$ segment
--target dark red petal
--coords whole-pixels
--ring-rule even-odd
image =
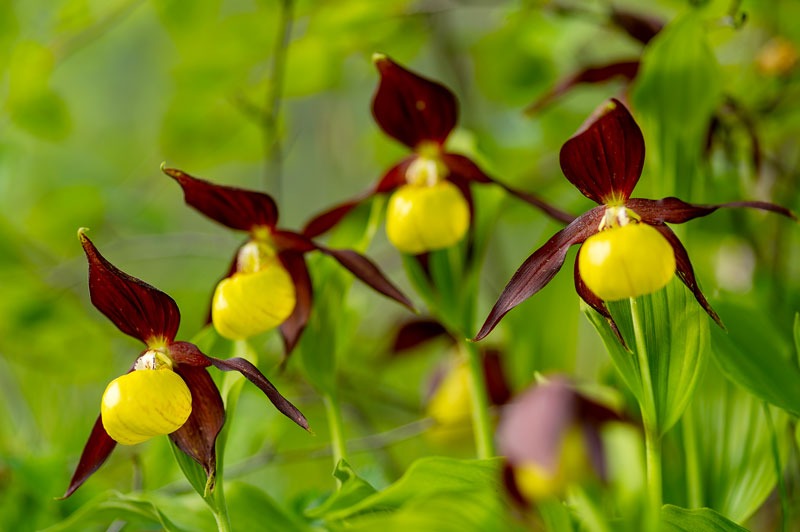
[[[583,301],[605,318],[612,330],[614,334],[623,346],[627,349],[627,345],[618,328],[614,320],[604,302],[588,288],[581,278],[579,271],[578,260],[576,259],[574,267],[574,282],[576,291]]]
[[[222,399],[216,386],[205,368],[179,363],[174,367],[175,372],[183,378],[191,392],[192,400],[192,410],[188,419],[181,428],[169,435],[170,438],[180,450],[189,456],[202,466],[210,479],[216,476],[216,457],[215,442],[225,420],[225,413]]]
[[[313,300],[313,291],[309,272],[302,254],[291,252],[281,252],[278,257],[291,276],[295,287],[296,303],[293,312],[280,326],[280,330],[284,344],[285,355],[288,356],[296,346],[310,316]]]
[[[68,498],[96,471],[101,467],[115,447],[117,442],[110,437],[105,430],[102,424],[101,417],[98,416],[88,440],[84,448],[77,467],[70,482],[69,486],[62,499]]]
[[[664,27],[664,23],[661,19],[624,10],[621,10],[612,6],[611,17],[611,21],[626,32],[630,36],[643,44],[647,44]]]
[[[407,320],[401,325],[396,334],[390,351],[395,354],[415,348],[420,345],[436,338],[445,336],[452,339],[447,330],[439,321],[429,318]]]
[[[509,401],[511,397],[511,389],[502,364],[501,353],[498,349],[487,349],[483,354],[483,366],[487,392],[490,404],[495,405],[502,405]]]
[[[325,233],[339,223],[345,216],[362,202],[376,194],[389,192],[406,182],[406,172],[411,162],[418,156],[412,155],[404,159],[399,163],[388,170],[375,187],[361,194],[352,200],[340,204],[316,216],[307,222],[302,232],[305,236],[312,238]]]
[[[654,224],[653,226],[666,238],[674,250],[676,262],[676,272],[678,276],[694,295],[698,302],[712,319],[720,326],[724,328],[720,318],[710,305],[703,294],[696,280],[692,265],[687,251],[675,233],[667,226],[663,224]]]
[[[280,393],[272,384],[253,364],[246,360],[241,358],[233,358],[225,360],[209,357],[212,365],[221,370],[226,371],[237,371],[249,380],[265,393],[268,398],[279,411],[303,428],[308,430],[309,426],[305,417],[299,410],[280,394]]]
[[[194,367],[205,368],[211,365],[210,358],[201,352],[198,347],[191,343],[180,341],[172,343],[168,347],[168,353],[171,359],[176,363],[182,365],[186,365]]]
[[[142,341],[147,344],[164,342],[169,343],[174,339],[180,324],[180,313],[176,303],[171,297],[148,284],[121,271],[104,258],[86,235],[80,229],[79,237],[89,264],[89,288],[91,300],[94,306],[113,322],[122,332]]]
[[[524,112],[529,115],[534,114],[568,92],[577,85],[586,83],[591,84],[602,83],[617,77],[622,77],[629,81],[633,80],[637,75],[640,62],[637,60],[619,61],[599,66],[588,67],[562,80],[553,88],[541,96],[527,107]]]
[[[206,216],[224,225],[233,229],[249,231],[255,226],[264,226],[272,228],[276,225],[278,218],[278,208],[272,197],[263,193],[229,186],[215,185],[207,181],[195,178],[178,169],[162,168],[163,172],[177,181],[182,187],[186,203]]]
[[[453,93],[443,85],[418,75],[402,67],[384,55],[376,54],[374,61],[379,71],[381,79],[372,103],[372,113],[379,126],[389,135],[409,147],[414,149],[421,141],[429,141],[442,145],[455,126],[457,120],[458,108],[457,101]]]
[[[566,227],[557,233],[531,255],[520,267],[508,283],[501,294],[474,340],[479,341],[488,335],[495,327],[506,313],[525,300],[540,290],[552,279],[562,266],[570,246],[582,242],[591,235],[596,233],[599,222],[605,212],[605,207],[601,206],[593,209],[582,215]]]
[[[442,155],[442,160],[451,172],[450,179],[454,181],[459,178],[480,183],[493,183],[499,186],[511,194],[536,207],[552,218],[560,222],[569,223],[573,221],[575,217],[549,204],[543,200],[532,194],[514,189],[490,177],[468,158],[462,155],[450,153],[446,153]]]
[[[675,197],[669,197],[658,200],[653,200],[638,198],[631,198],[625,205],[635,212],[648,224],[669,223],[683,223],[696,218],[706,216],[721,208],[750,208],[777,213],[797,221],[795,214],[788,209],[772,203],[757,201],[746,201],[707,205],[696,205],[687,203]]]
[[[291,251],[299,253],[304,253],[318,249],[316,244],[309,238],[301,234],[285,230],[277,230],[272,233],[272,241],[278,251]]]
[[[563,145],[560,154],[560,162],[564,174],[584,195],[598,203],[605,204],[623,201],[629,197],[640,177],[644,163],[645,147],[642,132],[625,106],[615,98],[600,107],[576,134]]]
[[[332,257],[336,260],[363,282],[378,292],[396,301],[414,311],[413,303],[394,285],[370,259],[353,250],[328,248],[319,244],[315,244],[317,248],[323,253]]]

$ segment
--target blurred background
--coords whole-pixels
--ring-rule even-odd
[[[640,59],[645,43],[618,12],[665,24],[695,4],[708,4],[707,35],[719,63],[719,88],[701,168],[677,188],[682,198],[697,204],[760,198],[798,210],[800,121],[798,61],[800,2],[594,1],[384,0],[7,0],[0,2],[0,460],[0,529],[33,531],[59,522],[103,490],[150,490],[166,512],[190,509],[207,520],[201,501],[181,478],[165,438],[122,449],[69,500],[60,501],[94,420],[105,385],[128,368],[142,347],[116,330],[88,301],[85,261],[75,234],[82,226],[111,263],[172,295],[182,310],[181,339],[191,339],[203,328],[210,293],[242,238],[185,207],[179,187],[158,170],[162,162],[211,181],[270,192],[279,202],[282,228],[299,229],[310,216],[369,187],[407,150],[380,132],[370,115],[370,100],[378,78],[370,56],[378,51],[453,89],[460,101],[460,125],[450,140],[450,148],[470,155],[501,181],[536,194],[577,215],[592,206],[562,176],[557,162],[560,146],[604,98],[626,95],[627,78],[579,84],[525,113],[524,109],[584,68]],[[339,365],[345,418],[358,472],[379,487],[397,478],[412,460],[427,454],[472,455],[470,437],[438,439],[425,430],[425,402],[431,380],[448,361],[449,342],[440,339],[399,357],[388,354],[399,322],[410,317],[404,309],[378,298],[356,283],[342,313],[349,313],[356,342]],[[714,306],[736,303],[727,325],[744,324],[771,344],[756,343],[755,349],[774,349],[791,356],[791,326],[800,302],[798,235],[790,224],[755,212],[722,212],[694,223],[685,242],[705,292]],[[317,435],[305,435],[273,411],[254,387],[246,386],[229,444],[227,477],[257,485],[283,506],[299,508],[331,489],[328,435],[320,399],[291,360],[283,373],[278,338],[269,333],[256,341],[261,367],[308,416]],[[562,371],[591,382],[614,382],[613,370],[597,335],[581,313],[569,270],[519,309],[486,342],[502,350],[512,390],[527,386],[535,372]],[[505,198],[482,276],[480,316],[484,316],[512,273],[558,226],[517,200]],[[410,291],[398,253],[380,230],[367,252],[397,284]],[[660,188],[648,165],[637,193],[645,198],[678,193]],[[648,145],[655,134],[651,123],[642,123]]]

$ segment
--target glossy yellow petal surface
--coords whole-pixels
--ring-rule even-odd
[[[654,227],[641,223],[629,223],[629,224],[604,230],[588,238],[580,249],[578,260],[580,276],[591,291],[604,301],[613,301],[636,297],[654,292],[664,287],[671,279],[675,272],[676,264],[673,250],[670,244]]]
[[[412,184],[401,186],[391,196],[387,210],[386,227],[388,239],[401,252],[415,254],[445,248],[453,245],[462,239],[468,228],[470,220],[469,209],[467,202],[458,188],[449,181],[442,181],[432,185],[421,184],[417,185]]]
[[[551,470],[543,465],[532,463],[514,464],[514,479],[520,493],[529,501],[535,501],[543,498],[563,496],[565,490],[568,485],[578,483],[594,475],[583,433],[579,427],[575,426],[568,430],[562,439],[560,453],[556,467]]]
[[[289,317],[295,308],[296,298],[295,288],[290,275],[277,260],[273,260],[254,273],[237,273],[230,277],[222,280],[217,286],[212,303],[212,321],[219,334],[225,338],[237,340],[245,339],[278,326]]]
[[[101,417],[104,428],[111,438],[122,444],[131,445],[143,442],[155,436],[169,434],[180,428],[187,420],[191,412],[192,400],[190,391],[182,378],[170,369],[144,369],[131,372],[112,381],[104,391],[101,407]]]

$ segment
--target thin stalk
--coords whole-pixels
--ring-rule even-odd
[[[787,530],[788,521],[790,512],[788,493],[786,487],[783,476],[783,466],[781,460],[776,430],[772,415],[767,404],[764,403],[763,408],[771,434],[771,447],[776,474],[781,505],[781,526],[779,530],[783,532]]]
[[[467,357],[469,366],[469,382],[473,428],[477,457],[482,460],[495,456],[493,430],[489,410],[488,396],[482,357],[477,345],[471,342],[460,340],[458,346]]]
[[[686,464],[687,491],[688,505],[689,508],[698,508],[702,507],[702,479],[698,454],[698,446],[696,430],[694,422],[694,415],[691,404],[684,413],[682,421],[682,433]]]
[[[652,518],[657,519],[660,513],[663,498],[662,489],[661,435],[658,429],[656,406],[644,331],[644,326],[636,298],[630,298],[630,304],[641,383],[640,407],[642,412],[645,434],[646,468],[647,472],[648,493]]]
[[[327,392],[323,396],[327,419],[331,437],[332,456],[335,468],[341,460],[347,459],[346,442],[344,435],[344,425],[339,402],[337,397],[331,392]]]
[[[216,521],[217,527],[219,532],[230,532],[231,530],[230,522],[228,514],[227,506],[224,495],[223,484],[220,479],[215,487],[214,494],[215,503],[212,507],[210,504],[211,509]]]

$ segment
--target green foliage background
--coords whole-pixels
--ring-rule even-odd
[[[226,269],[239,237],[185,208],[179,188],[158,170],[162,161],[215,182],[268,191],[278,199],[283,227],[297,229],[312,215],[367,188],[406,151],[379,131],[370,115],[370,99],[378,78],[369,57],[379,51],[454,89],[461,103],[460,124],[449,145],[475,159],[499,179],[578,214],[591,206],[560,174],[557,150],[600,102],[623,91],[622,80],[576,88],[537,114],[527,117],[521,110],[566,76],[585,66],[641,56],[644,47],[609,22],[607,1],[292,0],[291,38],[281,46],[281,0],[11,0],[0,3],[0,505],[0,528],[32,531],[61,523],[68,529],[105,528],[117,518],[142,527],[211,528],[214,520],[176,467],[166,437],[132,448],[121,448],[70,500],[60,501],[97,412],[104,386],[128,367],[141,347],[118,332],[88,301],[85,261],[74,232],[89,226],[91,238],[115,265],[174,296],[184,314],[179,338],[190,339],[202,329],[213,284]],[[435,342],[403,358],[387,354],[393,333],[407,311],[377,298],[356,283],[342,308],[330,311],[346,325],[347,342],[337,368],[354,478],[353,500],[330,502],[330,521],[303,511],[321,505],[334,487],[323,404],[294,358],[281,373],[278,337],[270,333],[254,342],[262,368],[309,419],[316,435],[304,434],[271,409],[253,386],[244,386],[228,442],[226,479],[234,529],[265,527],[254,511],[283,530],[343,526],[357,498],[365,508],[400,508],[386,526],[373,514],[353,527],[437,527],[436,512],[454,512],[477,529],[504,521],[505,502],[446,486],[428,498],[408,496],[449,459],[473,457],[469,436],[455,442],[438,442],[424,430],[426,388],[436,370],[453,357],[446,342]],[[789,502],[799,504],[796,442],[789,435],[800,409],[797,356],[791,330],[800,304],[800,247],[793,223],[756,212],[728,211],[679,228],[705,293],[730,332],[714,331],[713,356],[684,421],[667,435],[665,457],[681,463],[687,428],[699,434],[705,491],[684,496],[682,466],[666,474],[665,502],[692,508],[708,506],[755,529],[769,530],[780,518],[770,435],[777,432]],[[764,73],[757,61],[776,37],[800,49],[800,2],[653,1],[613,3],[670,22],[692,13],[708,53],[691,45],[667,47],[658,39],[646,47],[641,78],[632,88],[632,103],[647,140],[648,158],[637,196],[674,195],[698,204],[761,198],[799,211],[800,69]],[[536,372],[566,372],[585,382],[613,386],[629,406],[634,404],[595,330],[582,314],[567,270],[541,293],[512,312],[487,342],[502,349],[504,365],[515,391],[530,385]],[[478,201],[501,206],[481,278],[478,317],[483,317],[518,264],[558,228],[527,206],[488,189],[478,192]],[[411,293],[400,258],[379,229],[367,252],[398,284]],[[755,441],[760,453],[745,466],[712,450],[716,435],[728,441]],[[701,145],[712,115],[719,118],[719,133],[707,153]],[[371,493],[423,468],[423,477],[377,495]],[[762,167],[753,166],[751,131],[758,135]],[[766,430],[764,401],[773,404],[775,432]],[[677,82],[671,74],[680,69],[696,83]],[[408,465],[425,456],[447,456],[414,467]],[[749,425],[738,420],[743,410],[759,418]],[[467,481],[487,475],[481,468],[468,470]],[[670,523],[679,523],[684,510],[670,509]],[[275,79],[275,64],[285,60],[283,79]]]

